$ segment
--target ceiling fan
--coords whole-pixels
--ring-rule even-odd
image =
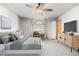
[[[41,15],[43,15],[45,11],[48,12],[50,12],[54,10],[49,8],[44,8],[45,4],[46,3],[38,3],[36,7],[32,6],[33,5],[26,4],[27,7],[38,9],[41,11]]]

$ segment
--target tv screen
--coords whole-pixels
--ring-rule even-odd
[[[77,32],[77,28],[76,30],[77,25],[77,21],[76,20],[74,21],[69,22],[65,23],[64,24],[64,32],[71,32],[69,31]]]

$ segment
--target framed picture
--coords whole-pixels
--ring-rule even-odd
[[[11,19],[10,19],[6,17],[2,16],[1,19],[1,29],[11,29],[12,24],[11,21],[12,23]]]

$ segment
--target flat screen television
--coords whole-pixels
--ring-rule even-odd
[[[64,32],[71,32],[69,31],[77,32],[77,21],[75,20],[76,21],[72,21],[70,22],[64,23]]]

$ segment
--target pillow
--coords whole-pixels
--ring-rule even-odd
[[[9,39],[10,42],[12,42],[16,40],[17,39],[13,36],[10,36]]]
[[[17,36],[13,34],[9,34],[10,38],[10,39],[14,41],[16,38],[17,41],[19,39],[18,36]],[[15,39],[14,39],[14,38],[15,38]]]
[[[2,44],[3,42],[4,44],[9,42],[9,36],[3,36],[5,37],[1,37]]]
[[[0,37],[0,44],[2,44],[3,43]]]
[[[17,39],[19,40],[20,39],[24,39],[24,35],[18,35],[16,34]]]
[[[15,34],[14,36],[16,39],[17,41],[19,39]]]
[[[1,37],[0,39],[0,45],[1,43]]]

